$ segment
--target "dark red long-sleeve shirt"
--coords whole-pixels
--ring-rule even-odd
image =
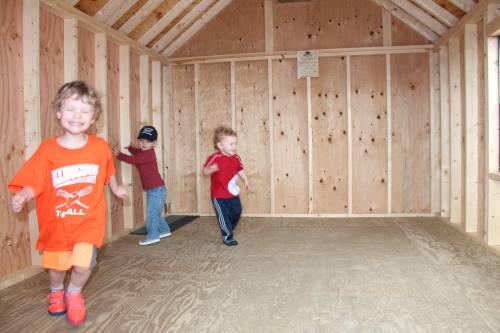
[[[131,147],[127,147],[132,156],[124,154],[120,152],[117,157],[120,160],[125,162],[136,166],[139,172],[142,184],[143,190],[147,191],[147,190],[158,187],[164,186],[164,182],[159,172],[157,162],[156,154],[154,149],[142,150],[137,148]]]

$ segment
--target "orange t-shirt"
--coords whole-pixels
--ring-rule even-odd
[[[73,249],[74,244],[85,242],[100,247],[104,239],[106,220],[106,203],[104,186],[109,183],[110,177],[116,174],[111,151],[105,140],[96,136],[88,135],[88,141],[86,145],[77,149],[67,149],[58,144],[55,137],[43,142],[34,154],[22,167],[13,178],[8,186],[10,190],[16,192],[27,186],[31,187],[35,193],[39,232],[39,236],[36,246],[37,250],[58,251],[67,251]]]

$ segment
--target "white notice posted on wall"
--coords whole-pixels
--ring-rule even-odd
[[[297,61],[298,79],[309,77],[319,77],[319,72],[318,51],[316,50],[309,50],[305,51],[297,51]]]

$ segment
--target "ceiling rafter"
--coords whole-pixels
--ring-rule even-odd
[[[468,12],[474,7],[476,3],[471,0],[447,0],[457,7],[463,11],[467,13]]]
[[[187,14],[171,29],[164,35],[162,37],[158,42],[153,45],[153,50],[159,53],[164,49],[185,29],[196,20],[196,18],[208,9],[216,0],[203,0]]]
[[[412,16],[409,15],[403,11],[398,7],[388,0],[373,0],[373,1],[387,10],[393,15],[412,28],[417,32],[427,39],[433,42],[437,41],[439,38],[439,36],[416,19]]]
[[[216,16],[228,5],[233,1],[231,0],[221,0],[211,8],[198,20],[192,25],[176,39],[172,44],[168,46],[162,54],[166,57],[170,56],[186,42],[192,37],[207,24],[210,20]]]
[[[72,6],[74,6],[81,0],[66,0],[67,3]]]
[[[138,0],[109,0],[95,15],[94,17],[101,22],[109,26],[111,26],[132,7]]]
[[[453,26],[454,24],[458,22],[458,19],[448,11],[437,4],[432,0],[413,0],[414,2],[434,16],[449,27]]]
[[[408,14],[414,17],[423,24],[441,36],[443,34],[447,31],[447,27],[445,26],[418,7],[416,6],[408,0],[392,0],[392,2],[403,10]]]
[[[148,0],[148,2],[146,3],[131,17],[119,28],[119,31],[127,35],[134,29],[148,16],[165,1],[163,0]]]
[[[148,44],[162,31],[179,15],[192,3],[195,1],[193,0],[181,0],[170,10],[157,22],[145,33],[139,38],[138,42],[144,45]]]

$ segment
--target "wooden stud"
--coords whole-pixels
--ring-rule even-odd
[[[387,116],[386,114],[387,122],[387,212],[390,213],[392,212],[392,86],[391,63],[391,58],[388,53],[386,56],[386,90]]]
[[[347,108],[347,116],[348,154],[348,214],[353,214],[353,204],[352,206],[353,198],[353,191],[352,186],[353,180],[352,155],[352,107],[351,96],[352,92],[351,87],[351,67],[350,62],[351,58],[348,54],[346,57],[346,86]]]
[[[461,102],[462,98],[461,93],[460,53],[460,42],[458,38],[452,38],[449,42],[449,65],[450,97],[450,142],[451,146],[450,155],[451,160],[450,169],[450,193],[451,197],[450,212],[450,223],[462,223],[462,132],[461,128],[462,124],[461,115]]]
[[[273,67],[272,60],[268,58],[268,95],[269,103],[268,101],[269,119],[269,151],[270,165],[271,173],[270,171],[271,191],[271,214],[275,214],[275,174],[274,151],[274,128],[273,93]]]
[[[450,214],[450,120],[449,91],[450,87],[449,78],[448,53],[448,46],[444,46],[439,49],[440,79],[440,99],[441,121],[441,217],[445,218],[449,218]]]
[[[76,80],[78,77],[78,23],[76,19],[72,18],[64,19],[64,81],[68,82]]]
[[[101,98],[101,106],[102,112],[96,124],[97,130],[97,134],[109,142],[108,133],[108,122],[107,99],[107,71],[108,67],[107,60],[107,36],[103,33],[97,33],[94,40],[95,46],[94,48],[95,52],[95,81],[94,85]],[[106,200],[108,204],[107,206],[106,219],[106,235],[108,239],[113,236],[112,229],[111,206],[111,197],[109,187],[106,187]]]
[[[174,136],[174,129],[172,119],[172,65],[163,66],[163,73],[162,77],[163,83],[162,87],[163,87],[162,93],[163,101],[162,117],[163,121],[163,141],[164,139],[163,149],[164,167],[162,172],[168,189],[166,201],[167,205],[167,212],[170,213],[171,209],[172,197],[171,192],[173,188],[175,173],[174,151],[173,150],[175,137]]]
[[[308,207],[308,212],[311,213],[314,211],[314,202],[313,179],[313,139],[312,134],[313,136],[312,129],[312,107],[311,84],[311,77],[308,76],[306,80],[307,98],[307,119],[308,125],[307,123],[308,133],[308,190],[309,194],[308,199],[309,204]]]
[[[152,48],[157,52],[161,52],[165,48],[184,30],[193,23],[193,22],[197,17],[208,9],[214,2],[214,0],[202,0],[173,27],[165,34],[162,37],[162,38],[155,43]]]
[[[23,0],[23,62],[24,84],[23,94],[24,100],[25,146],[24,157],[27,159],[32,156],[41,143],[40,97],[40,62],[39,58],[40,54],[40,13],[39,0]],[[36,212],[34,208],[34,204],[30,202],[28,215],[31,257],[31,265],[39,265],[41,257],[39,253],[35,248],[36,239],[38,238],[38,226]]]
[[[202,197],[201,190],[201,141],[200,115],[199,104],[199,64],[194,64],[194,88],[195,110],[195,126],[196,148],[196,188],[197,208],[197,212],[201,213],[202,209],[202,205],[201,198]]]
[[[438,21],[415,5],[408,0],[392,0],[392,2],[408,13],[410,15],[414,17],[420,22],[426,26],[439,35],[444,34],[448,29]]]
[[[108,125],[107,100],[107,68],[108,70],[107,61],[107,37],[105,33],[100,33],[95,35],[95,87],[100,95],[101,99],[101,104],[102,112],[98,120],[97,125],[97,135],[101,136],[107,140],[108,138],[107,123]]]
[[[390,12],[386,9],[382,7],[382,12],[383,40],[383,46],[392,46],[392,16]]]
[[[268,52],[273,52],[274,50],[274,35],[273,12],[273,1],[271,0],[265,0],[264,4],[265,26],[265,51]]]
[[[463,11],[467,13],[468,12],[475,6],[475,2],[471,0],[449,0],[449,2],[450,2]]]
[[[445,24],[450,27],[454,25],[459,20],[455,16],[442,7],[432,0],[412,0],[417,4]]]
[[[226,6],[230,4],[232,0],[221,0],[213,6],[194,23],[174,40],[161,54],[166,57],[170,57],[178,49],[199,31],[213,18],[219,14]],[[176,32],[175,27],[164,36],[165,38],[171,31],[174,33],[174,37],[176,36]],[[158,52],[160,51],[158,48],[152,47]],[[164,45],[165,43],[161,44]]]
[[[143,21],[159,6],[165,1],[163,0],[148,0],[140,9],[135,12],[133,16],[128,19],[118,30],[119,31],[127,35],[132,31]]]
[[[486,60],[485,65],[485,90],[486,94],[485,103],[485,148],[486,152],[485,161],[486,174],[489,176],[485,183],[487,222],[485,226],[486,230],[486,240],[488,245],[500,245],[500,205],[497,204],[500,200],[500,182],[498,179],[499,170],[498,166],[500,153],[499,140],[499,115],[498,111],[499,99],[498,93],[499,89],[498,77],[499,69],[499,58],[498,53],[499,45],[497,37],[490,37],[485,30],[486,35],[484,39],[485,45]],[[495,18],[493,16],[494,8],[488,8],[485,23],[494,22]]]
[[[148,55],[141,55],[140,58],[140,116],[141,126],[148,125],[151,121],[150,109],[149,90],[149,66],[150,64]]]
[[[126,45],[120,45],[119,49],[120,71],[119,69],[120,79],[119,89],[120,91],[120,145],[129,145],[131,142],[131,134],[129,129],[131,128],[130,103],[130,74],[131,70],[130,53],[130,46]],[[132,188],[132,166],[124,163],[122,166],[122,185],[127,187],[129,198],[124,203],[124,221],[125,229],[129,229],[133,228],[134,224],[133,218],[134,214],[134,208],[132,203],[134,202],[134,194]]]
[[[95,15],[94,17],[101,22],[109,26],[111,26],[122,16],[135,4],[137,0],[109,0]]]
[[[179,15],[191,4],[193,0],[181,0],[170,10],[157,22],[146,32],[139,38],[138,42],[144,45],[148,44],[161,32],[168,27],[171,22]]]
[[[231,60],[230,64],[231,78],[230,77],[231,82],[231,86],[230,91],[231,89],[231,126],[233,130],[236,130],[236,115],[235,117],[236,111],[236,103],[235,82],[235,62]]]
[[[439,98],[440,94],[439,75],[439,54],[431,51],[429,53],[429,80],[430,78],[429,91],[430,121],[431,133],[430,137],[431,143],[431,156],[430,160],[431,164],[430,171],[431,169],[431,213],[438,214],[440,213],[440,202],[441,198],[440,167],[439,159],[440,153],[440,102]]]
[[[152,103],[151,107],[152,117],[152,125],[158,130],[159,134],[155,150],[157,158],[159,172],[163,179],[165,179],[164,172],[165,172],[163,150],[164,152],[164,142],[165,132],[170,132],[169,128],[163,127],[162,116],[162,67],[160,61],[152,61],[152,69],[151,73],[152,77],[152,87],[151,85],[152,93]]]
[[[84,27],[90,31],[96,33],[106,33],[109,39],[116,43],[121,45],[125,44],[142,54],[146,54],[150,55],[152,59],[158,60],[167,63],[166,59],[157,53],[142,45],[136,41],[106,25],[92,17],[85,14],[76,8],[69,5],[62,0],[39,0],[43,6],[42,8],[47,10],[54,14],[64,18],[74,18],[78,20],[78,24],[80,27]]]
[[[465,29],[465,75],[464,79],[465,83],[465,143],[466,147],[465,166],[465,206],[466,204],[465,229],[466,232],[477,232],[478,222],[478,206],[479,184],[479,172],[478,168],[479,154],[478,150],[479,144],[478,103],[478,65],[477,24],[466,24]]]
[[[390,12],[396,17],[406,24],[412,28],[417,32],[428,40],[434,42],[438,40],[439,36],[419,21],[412,16],[403,11],[396,6],[389,0],[373,0],[378,4]]]

